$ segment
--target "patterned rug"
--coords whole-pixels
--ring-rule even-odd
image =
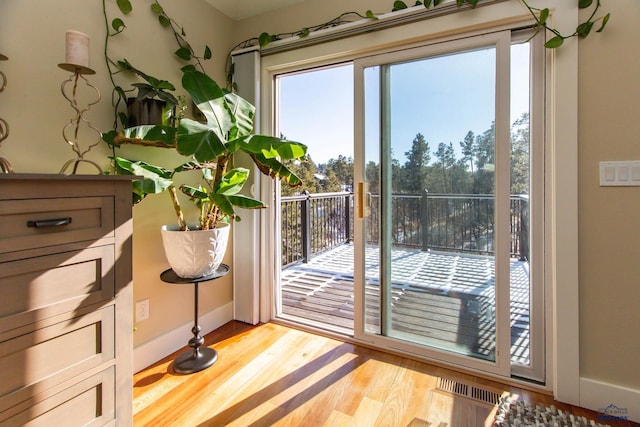
[[[607,425],[599,424],[592,420],[588,420],[583,417],[576,416],[565,411],[559,410],[553,406],[548,407],[543,405],[520,401],[507,396],[501,399],[495,419],[494,426],[499,427],[531,426],[536,427],[556,426],[579,427],[608,427]]]

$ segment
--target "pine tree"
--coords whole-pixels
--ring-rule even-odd
[[[468,161],[471,174],[473,175],[474,171],[473,158],[474,160],[474,148],[475,136],[472,131],[468,131],[463,141],[460,142],[461,151],[463,156],[462,161],[466,164]]]
[[[529,113],[523,113],[521,117],[513,123],[511,130],[511,194],[529,194],[529,186],[530,140]]]
[[[403,192],[418,194],[422,192],[426,187],[428,168],[429,163],[431,159],[429,143],[425,141],[424,136],[418,133],[414,139],[412,145],[411,150],[405,153],[407,160],[403,166],[402,177],[399,190]]]
[[[353,189],[353,174],[354,172],[353,159],[350,157],[339,155],[337,159],[330,159],[326,164],[327,175],[332,173],[336,178],[341,188],[333,191],[342,191],[342,188],[349,189]]]

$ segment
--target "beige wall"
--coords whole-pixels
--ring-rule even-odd
[[[581,376],[640,390],[640,371],[636,366],[640,356],[640,340],[636,337],[640,323],[640,273],[637,214],[640,209],[640,190],[636,188],[603,188],[598,186],[598,162],[605,160],[640,160],[640,122],[635,105],[640,94],[640,60],[637,43],[640,38],[640,6],[636,0],[615,0],[603,4],[612,14],[610,25],[605,32],[580,42],[579,101],[579,124],[580,342]],[[72,115],[59,90],[60,83],[68,75],[56,66],[64,57],[64,31],[75,28],[90,35],[92,40],[92,66],[98,73],[90,79],[104,93],[102,102],[91,110],[90,119],[101,129],[110,129],[112,110],[108,102],[110,88],[101,54],[104,30],[99,2],[63,0],[58,2],[31,0],[0,0],[0,52],[10,57],[9,61],[0,63],[0,69],[8,76],[9,86],[0,96],[0,116],[11,124],[11,136],[1,145],[0,155],[10,160],[18,172],[56,173],[72,153],[62,142],[60,131]],[[200,0],[182,0],[179,8],[174,1],[164,4],[174,18],[183,24],[197,49],[205,42],[214,50],[214,60],[207,63],[209,73],[219,81],[223,80],[224,57],[230,45],[263,32],[283,32],[326,21],[347,10],[389,12],[392,2],[385,0],[366,1],[346,0],[307,1],[276,12],[233,23]],[[172,220],[163,194],[134,208],[134,299],[151,298],[151,319],[137,325],[136,347],[191,320],[191,291],[183,287],[164,285],[157,276],[167,266],[163,258],[157,227]],[[175,49],[169,33],[161,30],[149,15],[146,5],[136,4],[134,16],[128,17],[127,39],[115,46],[117,53],[155,76],[179,82],[178,62],[166,53]],[[227,279],[202,287],[202,313],[231,302],[231,279]],[[101,145],[90,158],[106,166],[108,151]],[[157,152],[156,158],[166,157],[165,153]]]
[[[640,327],[640,232],[639,218],[640,206],[640,187],[599,187],[598,163],[602,161],[623,160],[640,160],[640,123],[637,104],[640,97],[640,57],[638,43],[640,39],[640,4],[634,0],[603,1],[604,8],[612,13],[612,17],[606,30],[580,43],[579,52],[579,224],[580,352],[581,376],[640,390],[640,341],[638,334]]]
[[[636,332],[640,326],[640,263],[639,227],[636,220],[640,207],[640,188],[602,188],[598,186],[598,162],[606,160],[640,160],[640,121],[637,117],[636,103],[640,93],[640,57],[637,44],[640,39],[640,6],[636,0],[616,0],[603,3],[603,8],[613,14],[609,26],[603,34],[595,34],[579,43],[579,213],[580,351],[580,376],[640,390],[640,369],[636,369],[640,356],[640,342]],[[390,12],[392,1],[331,0],[316,2],[307,0],[284,9],[241,21],[234,29],[234,43],[256,36],[263,31],[274,33],[295,31],[303,27],[327,21],[345,11],[354,10],[363,13],[368,9],[378,12]]]
[[[0,62],[0,69],[7,75],[8,87],[0,96],[0,116],[10,122],[11,136],[1,144],[0,155],[11,162],[17,173],[57,173],[65,161],[73,157],[70,148],[62,141],[61,131],[74,112],[60,93],[60,83],[70,75],[56,66],[65,60],[65,30],[73,29],[87,33],[91,39],[91,66],[97,73],[88,79],[102,91],[102,99],[87,115],[94,125],[104,132],[112,127],[111,88],[102,54],[105,34],[101,0],[81,1],[0,0],[0,52],[9,57],[9,61]],[[158,228],[163,224],[175,222],[167,194],[153,196],[134,208],[134,301],[150,298],[150,319],[137,324],[133,345],[137,346],[193,320],[193,292],[190,286],[171,286],[159,281],[159,274],[168,267],[163,254]],[[177,48],[170,32],[162,28],[149,10],[149,1],[134,1],[134,13],[124,18],[129,28],[109,45],[114,59],[126,58],[149,74],[171,81],[180,89],[180,62],[171,54]],[[162,1],[171,16],[185,27],[188,39],[200,54],[207,43],[213,50],[214,59],[204,63],[210,75],[220,82],[224,81],[224,59],[230,47],[231,21],[201,0]],[[202,286],[200,303],[202,314],[232,301],[231,275],[208,286]],[[108,168],[108,151],[102,143],[86,157]],[[180,160],[157,148],[152,160],[168,166],[177,166]],[[135,156],[140,149],[128,148],[120,153]],[[111,15],[117,12],[114,0],[107,0]],[[185,344],[190,335],[189,329],[185,329]],[[227,252],[227,263],[231,258],[231,248]],[[93,169],[85,169],[86,173],[95,173]],[[80,142],[94,140],[88,137]]]
[[[253,37],[258,37],[263,31],[271,34],[293,32],[297,31],[307,26],[317,25],[332,20],[342,13],[352,11],[365,15],[367,10],[371,10],[375,13],[386,13],[391,11],[393,0],[328,0],[318,1],[304,0],[285,8],[242,20],[234,27],[233,40],[237,43]],[[413,3],[406,0],[407,4]]]

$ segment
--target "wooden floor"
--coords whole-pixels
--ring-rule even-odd
[[[419,362],[275,324],[253,326],[233,321],[207,335],[205,345],[217,349],[220,358],[212,367],[192,375],[180,375],[173,371],[172,362],[184,349],[134,375],[134,426],[141,426],[367,426],[394,426],[475,427],[491,425],[496,408],[492,405],[457,396],[444,387],[452,380],[489,390],[493,394],[513,393],[521,399],[548,404],[555,404],[548,396],[528,392]],[[593,420],[597,419],[597,413],[555,402],[556,407]],[[611,426],[632,426],[627,422],[620,422]]]

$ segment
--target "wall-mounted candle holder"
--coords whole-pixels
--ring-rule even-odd
[[[9,125],[6,120],[0,118],[0,145],[9,135]],[[0,173],[12,173],[13,171],[12,167],[8,160],[0,157]],[[3,92],[7,84],[7,80],[5,75],[0,69],[0,92]],[[4,55],[0,54],[0,61],[5,61],[9,59]]]
[[[61,69],[72,72],[68,79],[62,82],[61,87],[62,94],[76,113],[64,127],[62,132],[64,140],[69,144],[76,155],[76,158],[68,160],[61,169],[60,173],[66,173],[67,169],[72,167],[71,174],[77,173],[79,165],[84,162],[93,166],[102,174],[102,170],[98,164],[84,157],[90,150],[101,142],[102,134],[84,115],[91,107],[99,102],[101,98],[99,90],[86,79],[85,75],[91,75],[96,73],[89,66],[89,39],[87,35],[70,29],[66,34],[66,62],[58,65]],[[81,125],[85,125],[97,135],[96,141],[83,149],[78,140]],[[79,83],[83,83],[95,96],[94,100],[87,102],[86,106],[80,107],[78,101],[78,95]]]

